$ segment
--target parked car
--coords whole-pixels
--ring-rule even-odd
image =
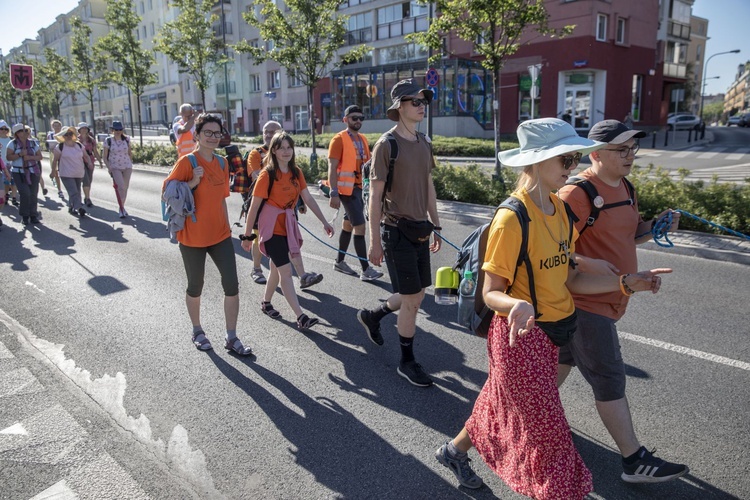
[[[701,120],[698,116],[690,114],[679,114],[668,118],[667,123],[669,130],[688,130],[693,129],[698,131],[701,127]]]
[[[736,115],[729,117],[727,121],[727,126],[733,126],[731,125],[739,126],[740,119],[742,118],[742,114],[736,114]]]
[[[750,127],[750,113],[744,113],[740,118],[739,123],[738,121],[738,126],[743,127]]]

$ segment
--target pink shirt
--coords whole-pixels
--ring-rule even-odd
[[[75,143],[71,144],[66,144],[61,153],[60,149],[61,143],[54,147],[53,154],[58,161],[58,168],[60,177],[75,178],[84,178],[85,168],[84,158],[85,150],[80,143]]]

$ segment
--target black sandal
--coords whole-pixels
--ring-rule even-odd
[[[299,330],[306,330],[319,323],[319,318],[311,318],[307,316],[307,315],[303,313],[297,319],[297,326]]]
[[[198,332],[194,333],[193,332],[192,341],[194,345],[198,350],[203,351],[211,350],[212,346],[210,342],[203,331]]]
[[[252,348],[243,345],[243,343],[236,337],[232,339],[225,339],[225,349],[236,354],[240,356],[249,356],[253,354]]]
[[[273,319],[281,319],[281,315],[279,311],[275,310],[270,302],[261,302],[261,308],[262,312]]]

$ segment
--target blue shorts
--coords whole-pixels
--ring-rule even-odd
[[[344,219],[349,221],[351,225],[356,227],[365,223],[364,208],[364,204],[362,196],[362,189],[357,187],[353,191],[352,195],[347,196],[343,195],[340,195],[340,199],[345,211]]]

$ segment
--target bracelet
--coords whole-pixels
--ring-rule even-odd
[[[632,295],[636,292],[630,288],[625,282],[625,279],[630,276],[630,274],[620,275],[619,285],[620,283],[620,289],[625,296],[630,296]]]
[[[249,235],[241,234],[239,235],[239,239],[242,241],[252,241],[258,236],[254,233],[253,233]]]
[[[439,226],[434,226],[433,230],[434,229],[436,231],[442,231],[443,228]]]

